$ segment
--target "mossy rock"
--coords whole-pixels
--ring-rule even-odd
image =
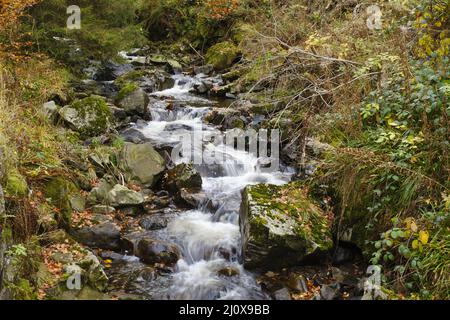
[[[21,197],[25,196],[28,192],[28,187],[26,179],[18,172],[17,171],[13,171],[7,175],[7,178],[5,190],[5,194],[8,196],[17,197]]]
[[[247,269],[261,269],[280,268],[298,264],[308,256],[331,249],[333,244],[329,222],[327,214],[311,199],[301,183],[295,182],[282,186],[263,184],[248,187],[244,190],[240,213],[240,224],[243,243],[244,264]]]
[[[255,29],[249,24],[244,23],[240,23],[233,27],[231,31],[231,39],[238,45],[242,43],[247,37],[255,33]]]
[[[73,199],[80,196],[80,192],[77,186],[71,181],[65,177],[56,177],[47,182],[44,188],[44,194],[46,198],[50,199],[51,204],[57,208],[58,208],[59,213],[56,218],[61,225],[65,227],[70,227],[71,223],[71,218],[73,209],[71,204]]]
[[[157,182],[165,168],[165,161],[157,151],[153,147],[150,143],[138,144],[126,143],[122,151],[121,156],[122,160],[121,164],[129,179],[134,182],[138,183],[142,185],[152,187]]]
[[[224,41],[217,44],[208,49],[206,54],[205,59],[206,64],[210,64],[214,66],[214,69],[220,71],[231,67],[233,63],[237,58],[239,54],[239,49],[233,43],[228,41]]]
[[[202,179],[199,173],[192,164],[183,163],[176,166],[172,169],[168,170],[163,182],[165,188],[172,193],[176,193],[184,189],[190,192],[199,192],[202,187]]]
[[[114,83],[120,90],[125,87],[128,83],[131,83],[136,82],[142,79],[146,76],[148,72],[145,70],[134,70],[132,71],[124,74],[118,77],[114,82]]]
[[[125,97],[129,95],[135,91],[139,89],[138,85],[132,82],[124,82],[126,83],[122,84],[121,89],[118,94],[116,98],[116,102],[118,102],[122,101]]]
[[[146,92],[142,89],[135,83],[127,83],[120,91],[117,95],[116,102],[120,108],[124,109],[126,113],[131,115],[136,114],[144,116],[148,113],[149,98]]]
[[[96,136],[106,132],[109,127],[112,114],[104,98],[96,95],[92,95],[81,100],[77,100],[70,105],[62,108],[60,111],[60,115],[65,122],[69,125],[69,127],[78,132],[82,138],[86,138]]]

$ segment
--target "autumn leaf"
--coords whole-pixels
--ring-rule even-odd
[[[427,244],[429,239],[429,235],[428,231],[423,231],[423,230],[419,232],[419,238],[420,242],[424,245]]]

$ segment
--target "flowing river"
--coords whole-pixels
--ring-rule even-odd
[[[251,274],[245,271],[240,262],[241,252],[239,224],[239,210],[241,198],[241,190],[248,185],[260,183],[283,184],[290,180],[289,172],[262,173],[259,168],[258,159],[249,153],[228,148],[223,144],[207,143],[204,147],[214,152],[223,153],[225,161],[219,164],[198,166],[203,182],[203,190],[208,200],[215,204],[216,212],[210,212],[204,204],[197,209],[184,212],[170,222],[166,230],[167,234],[182,250],[182,259],[178,261],[177,270],[172,276],[171,283],[164,295],[168,299],[260,299],[265,297]],[[204,124],[202,119],[210,109],[211,101],[189,94],[195,82],[195,78],[178,75],[172,88],[152,94],[183,103],[184,107],[173,111],[168,111],[166,105],[167,101],[162,101],[160,105],[155,105],[151,107],[152,120],[141,131],[156,144],[176,143],[180,136],[180,130],[202,130],[204,135],[210,133],[218,136],[222,135],[214,127]],[[233,277],[219,276],[218,271],[226,267],[239,271],[238,275]],[[184,155],[178,162],[189,161],[196,154]],[[204,148],[194,148],[193,152],[202,152]],[[229,253],[226,259],[222,256],[224,251]]]
[[[202,133],[199,139],[203,140],[199,147],[192,148],[190,152],[182,149],[179,158],[173,160],[176,165],[182,162],[188,163],[195,157],[206,151],[222,155],[225,161],[218,164],[195,164],[202,177],[202,192],[204,199],[195,210],[179,211],[172,215],[166,228],[152,232],[152,236],[178,245],[181,252],[181,257],[176,266],[174,272],[145,279],[140,277],[136,280],[139,284],[139,293],[151,299],[265,299],[269,298],[261,289],[255,279],[255,275],[245,270],[242,264],[239,221],[239,211],[241,200],[241,191],[248,185],[263,183],[280,185],[289,182],[294,171],[289,168],[269,173],[260,171],[260,160],[252,154],[227,147],[218,137],[223,137],[224,133],[212,125],[207,124],[203,120],[206,115],[217,102],[191,93],[193,86],[205,75],[190,76],[179,74],[173,76],[175,85],[171,88],[151,93],[151,97],[156,98],[150,103],[151,121],[134,125],[155,147],[159,148],[180,146],[183,134]],[[129,269],[134,265],[142,265],[136,257],[124,256]],[[220,270],[229,270],[233,275],[222,275]],[[126,268],[120,272],[124,274],[132,272]],[[216,137],[213,142],[210,137]]]

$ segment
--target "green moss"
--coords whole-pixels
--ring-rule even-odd
[[[135,83],[129,82],[125,84],[119,92],[116,98],[116,101],[119,102],[125,98],[127,96],[133,92],[139,89],[139,88]]]
[[[285,227],[286,224],[291,224],[294,232],[298,237],[304,239],[308,242],[315,243],[322,249],[328,249],[332,246],[331,233],[327,216],[309,196],[301,182],[294,182],[284,186],[280,186],[261,184],[247,188],[252,204],[257,205],[257,210],[252,212],[252,216],[250,222],[253,227],[259,228],[263,226],[267,227],[269,223],[277,227]]]
[[[240,23],[233,27],[233,28],[231,32],[231,39],[238,45],[243,41],[250,35],[254,33],[254,27],[248,24],[244,23]]]
[[[134,70],[132,71],[127,73],[117,78],[114,83],[118,86],[121,91],[125,86],[126,86],[133,82],[138,80],[148,75],[148,71],[144,70]]]
[[[78,124],[76,124],[77,130],[81,135],[83,137],[89,137],[98,135],[105,132],[107,129],[109,124],[109,120],[112,115],[110,110],[104,98],[96,95],[92,95],[88,97],[81,100],[77,100],[70,105],[70,107],[78,112],[78,117],[82,121]]]
[[[238,48],[231,42],[225,41],[212,46],[207,52],[205,58],[205,63],[213,65],[216,70],[222,70],[227,68],[231,66],[238,56],[239,52]]]
[[[51,180],[45,185],[44,189],[44,193],[46,198],[50,199],[51,204],[58,208],[59,214],[57,219],[63,226],[68,227],[71,225],[71,218],[72,212],[71,199],[75,196],[79,196],[79,191],[76,185],[71,181],[64,177],[56,177]]]
[[[5,192],[7,196],[24,196],[26,195],[28,191],[28,187],[27,183],[25,179],[21,174],[16,171],[15,171],[8,174],[6,183]]]

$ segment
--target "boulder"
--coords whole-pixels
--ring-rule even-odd
[[[289,290],[287,288],[283,288],[274,292],[273,295],[275,300],[292,300],[291,297]]]
[[[81,137],[86,138],[96,136],[106,132],[110,125],[110,120],[112,116],[111,112],[104,98],[96,95],[92,95],[81,100],[77,100],[70,105],[64,107],[59,110],[59,114],[66,124],[72,129],[80,133]]]
[[[174,194],[184,189],[190,192],[197,192],[201,191],[202,185],[202,179],[199,173],[192,164],[183,163],[176,166],[172,169],[168,170],[164,177],[163,181],[164,189]]]
[[[49,101],[45,103],[44,102],[42,110],[42,114],[46,117],[51,121],[54,121],[58,112],[58,107],[55,102],[56,101]]]
[[[237,58],[239,54],[239,50],[233,43],[228,41],[224,41],[216,44],[210,48],[208,50],[206,54],[205,59],[206,63],[212,65],[214,69],[220,71],[229,68]]]
[[[108,204],[109,199],[108,198],[109,191],[113,188],[115,184],[114,179],[110,176],[108,175],[101,178],[97,186],[92,189],[88,197],[88,203],[92,204],[96,204],[100,203],[104,204]]]
[[[128,206],[139,205],[143,204],[144,200],[143,196],[139,193],[135,191],[129,189],[123,185],[117,184],[108,192],[108,201],[113,207]]]
[[[160,240],[153,239],[147,238],[143,238],[137,243],[136,254],[139,258],[146,263],[153,264],[158,263],[163,264],[167,266],[172,266],[176,264],[180,257],[180,252],[177,246],[173,244]]]
[[[257,269],[280,268],[295,265],[314,253],[329,250],[333,245],[329,223],[327,214],[323,211],[309,198],[307,193],[297,181],[283,186],[261,184],[247,187],[243,192],[243,197],[240,212],[240,224],[245,268]]]
[[[126,143],[122,151],[123,169],[127,172],[129,178],[133,181],[148,187],[152,187],[158,180],[165,167],[165,161],[157,151],[153,147],[151,143],[137,144]]]
[[[128,115],[148,116],[148,110],[149,98],[146,92],[133,83],[128,83],[121,89],[117,96],[116,101],[119,107],[123,109]]]
[[[139,221],[139,225],[143,228],[147,230],[155,230],[162,229],[168,226],[169,218],[166,213],[157,213],[155,214],[149,215],[144,217]]]
[[[145,90],[147,92],[152,92],[162,90],[173,87],[174,81],[170,74],[162,70],[156,69],[149,70],[147,69],[141,69],[139,70],[134,70],[130,72],[124,74],[118,78],[114,82],[117,87],[121,89],[129,83],[134,83]]]
[[[174,73],[180,73],[182,70],[182,66],[179,62],[174,59],[165,56],[160,54],[153,54],[148,57],[148,61],[153,64],[158,65],[162,65],[166,66],[168,70]]]
[[[110,206],[104,205],[95,205],[97,206],[93,206],[91,209],[94,214],[108,214],[113,213],[115,212],[115,208]]]
[[[182,208],[193,209],[200,207],[200,205],[207,204],[208,199],[207,195],[203,192],[191,192],[185,189],[181,189],[180,191],[176,193],[174,197],[174,201],[177,206]]]
[[[211,74],[213,72],[214,68],[214,66],[210,65],[204,65],[202,66],[194,66],[194,68],[193,70],[196,75],[201,75],[199,74],[207,75]]]
[[[73,235],[77,240],[86,245],[90,247],[104,249],[112,250],[116,250],[120,249],[120,229],[117,225],[112,222],[105,222],[92,226],[86,226],[79,229],[73,231]]]

